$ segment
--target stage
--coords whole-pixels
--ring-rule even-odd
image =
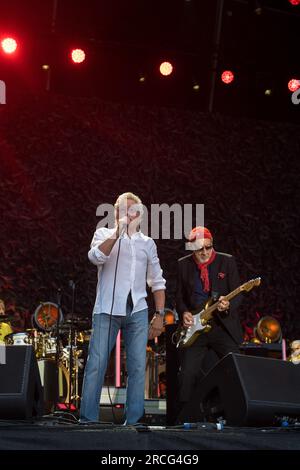
[[[214,423],[196,423],[193,428],[187,429],[182,426],[175,426],[171,427],[146,425],[131,426],[115,425],[109,423],[89,424],[79,424],[73,416],[68,414],[55,417],[50,415],[36,420],[18,421],[0,420],[0,444],[1,456],[6,454],[2,451],[7,451],[11,456],[23,453],[13,451],[26,451],[31,453],[35,451],[48,451],[50,458],[53,451],[71,451],[77,454],[80,451],[98,451],[99,455],[112,451],[119,454],[128,451],[167,451],[171,452],[190,451],[279,451],[300,451],[300,424],[286,427],[232,427],[224,425],[222,429]]]

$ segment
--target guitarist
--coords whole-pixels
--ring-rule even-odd
[[[179,260],[178,265],[176,300],[176,309],[184,328],[188,328],[193,322],[192,310],[199,312],[210,297],[219,304],[210,322],[211,330],[207,333],[203,331],[190,346],[179,350],[179,362],[180,366],[178,378],[179,392],[179,412],[177,422],[193,421],[193,393],[196,389],[197,384],[204,374],[203,368],[205,355],[211,349],[219,359],[231,352],[240,352],[238,347],[242,340],[242,331],[238,316],[236,311],[242,300],[240,295],[229,301],[223,298],[240,285],[240,279],[234,257],[228,254],[216,252],[213,247],[213,238],[211,232],[205,227],[198,226],[191,230],[186,248],[193,252]]]

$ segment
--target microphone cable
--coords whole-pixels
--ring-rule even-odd
[[[110,310],[110,316],[108,333],[107,350],[107,361],[106,372],[109,365],[110,353],[109,349],[110,343],[110,336],[112,319],[112,315],[115,297],[116,282],[119,259],[121,246],[122,237],[125,232],[125,230],[123,230],[120,235],[119,238],[118,249],[115,267],[113,286],[112,298],[112,302]],[[116,415],[115,417],[114,407],[111,396],[109,382],[107,387],[109,400],[110,402],[113,417],[114,423],[116,420]]]

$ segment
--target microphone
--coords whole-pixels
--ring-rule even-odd
[[[126,232],[126,227],[123,227],[120,233],[119,238],[123,238],[123,237]]]
[[[122,226],[121,231],[119,228],[119,238],[122,238],[125,233],[127,229],[128,224],[128,220],[127,216],[120,218],[119,221],[119,227],[121,222],[121,228]]]

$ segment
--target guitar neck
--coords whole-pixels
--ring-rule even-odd
[[[218,302],[215,302],[215,303],[207,308],[201,316],[202,319],[209,321],[212,317],[213,312],[217,309],[218,305]],[[233,291],[231,292],[227,295],[223,297],[223,300],[227,300],[229,301],[235,297],[243,290],[243,286],[240,286]]]

